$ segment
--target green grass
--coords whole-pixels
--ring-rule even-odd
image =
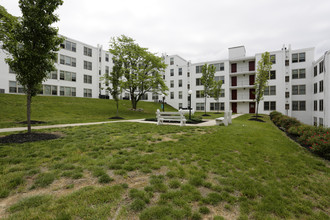
[[[21,144],[0,144],[0,195],[2,200],[16,201],[6,206],[5,219],[52,219],[126,219],[130,219],[137,216],[141,219],[202,219],[206,216],[212,216],[216,219],[225,219],[230,216],[241,219],[329,219],[330,183],[329,162],[315,156],[289,139],[264,116],[265,123],[249,121],[250,115],[245,115],[233,120],[233,124],[227,127],[222,126],[202,127],[157,126],[152,124],[119,123],[55,129],[65,135],[61,139]],[[21,200],[12,200],[14,195],[23,195]],[[41,190],[42,194],[36,194]]]
[[[32,99],[32,107],[31,120],[44,121],[47,125],[54,124],[78,123],[87,122],[108,121],[110,117],[114,117],[116,114],[116,103],[112,100],[70,97],[42,96],[37,96]],[[0,121],[0,128],[24,126],[26,125],[18,124],[18,122],[26,121],[26,95],[0,94],[0,104],[1,108]],[[143,110],[142,112],[136,111],[131,111],[131,102],[127,100],[121,100],[119,103],[119,116],[126,119],[150,118],[155,117],[155,111],[161,107],[159,103],[145,102],[141,100],[138,104],[138,108]],[[170,106],[166,106],[167,111],[175,111],[175,109]]]

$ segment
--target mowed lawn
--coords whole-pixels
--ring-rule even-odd
[[[222,126],[204,127],[157,126],[153,124],[119,123],[48,130],[43,132],[54,132],[62,135],[61,139],[21,144],[0,144],[0,218],[9,219],[329,219],[330,184],[329,162],[317,157],[290,140],[264,116],[265,123],[249,121],[250,115],[244,115],[233,120],[233,124],[227,127]]]
[[[108,121],[110,117],[114,117],[116,114],[116,106],[115,101],[111,100],[86,98],[49,96],[37,96],[32,98],[32,107],[31,120],[42,121],[47,124],[40,124],[42,125],[76,123],[103,121]],[[0,94],[0,128],[26,126],[18,123],[27,120],[26,111],[26,95]],[[131,111],[131,102],[128,100],[120,100],[119,105],[119,116],[125,119],[152,118],[156,116],[155,114],[156,110],[161,108],[161,104],[157,103],[140,101],[138,104],[138,109],[144,109],[141,111]],[[166,111],[176,111],[170,106],[166,106]]]

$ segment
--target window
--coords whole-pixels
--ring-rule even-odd
[[[174,92],[171,92],[170,95],[170,99],[174,99]]]
[[[313,117],[313,125],[316,126],[317,126],[317,117]]]
[[[216,111],[217,109],[217,111],[221,110],[219,111],[224,111],[225,107],[225,103],[221,102],[222,103],[210,103],[210,111]]]
[[[315,66],[314,69],[314,77],[317,76],[317,66]]]
[[[51,85],[42,85],[42,90],[41,88],[40,94],[47,95],[53,95],[57,96],[57,86]]]
[[[306,101],[292,101],[292,110],[295,111],[305,111],[306,109]]]
[[[196,103],[196,110],[204,110],[204,103]]]
[[[304,69],[295,69],[293,70],[292,71],[292,79],[299,79],[306,78],[306,70]]]
[[[152,100],[156,101],[159,100],[159,97],[157,93],[152,93]]]
[[[189,91],[190,87],[190,84],[187,84],[187,88]]]
[[[285,60],[285,66],[289,66],[289,60]]]
[[[276,79],[276,71],[275,70],[271,70],[269,76],[270,81],[271,80]]]
[[[289,104],[285,104],[285,110],[289,110],[290,109],[290,105]]]
[[[292,88],[292,95],[305,95],[306,93],[306,85],[293,85]]]
[[[178,83],[178,87],[182,87],[182,80],[179,80]]]
[[[174,80],[171,80],[170,83],[170,88],[174,88]]]
[[[290,97],[290,93],[289,92],[285,92],[285,98],[289,98]]]
[[[178,96],[179,99],[182,99],[182,91],[179,91]]]
[[[215,70],[216,72],[220,71],[224,71],[224,63],[218,63],[214,64],[209,64],[215,67]]]
[[[285,76],[285,82],[289,82],[290,81],[290,77],[289,76]]]
[[[15,71],[13,71],[9,66],[9,73],[16,74]]]
[[[270,55],[270,61],[272,64],[276,64],[276,55]]]
[[[184,104],[180,103],[178,105],[179,109],[182,109],[183,105]]]
[[[58,70],[50,72],[47,74],[47,78],[49,79],[53,79],[57,80],[57,74],[58,76],[57,71]]]
[[[84,83],[91,84],[92,84],[92,76],[88,75],[84,75]]]
[[[84,47],[84,55],[92,57],[92,49],[87,47]]]
[[[305,52],[301,52],[303,53],[298,53],[292,54],[292,63],[303,62],[305,62]]]
[[[182,73],[182,68],[179,68],[178,71],[178,73],[181,77]]]
[[[318,84],[316,83],[314,83],[314,94],[316,94],[318,90]]]
[[[264,111],[275,111],[276,109],[276,102],[275,101],[267,102],[269,101],[265,102],[264,103]]]
[[[66,65],[74,67],[76,67],[76,58],[71,57],[62,55],[60,55],[60,64]]]
[[[204,98],[204,91],[202,90],[197,90],[196,93],[196,98]]]
[[[174,69],[170,69],[170,76],[174,76]]]
[[[221,80],[223,85],[225,82],[225,77],[223,76],[215,76],[215,81],[217,82]]]
[[[9,81],[9,93],[24,93],[23,87],[18,83],[15,81]]]
[[[105,61],[108,62],[109,62],[109,54],[105,54]]]
[[[109,67],[110,66],[105,66],[105,73],[108,74],[109,74],[110,71],[108,70],[110,70]]]
[[[60,96],[76,96],[76,88],[74,87],[65,87],[61,86],[60,89]]]
[[[319,72],[320,74],[323,73],[324,69],[324,60],[320,62],[319,65]]]
[[[202,66],[196,66],[196,73],[202,73]]]
[[[140,99],[141,100],[148,100],[148,93],[146,93],[142,95]]]
[[[187,72],[187,77],[190,77],[190,72]]]
[[[323,81],[322,79],[319,83],[319,92],[323,92]]]
[[[323,122],[323,118],[319,118],[319,126],[323,126],[324,125]]]
[[[174,65],[174,58],[170,58],[170,65]]]
[[[84,97],[92,97],[92,90],[90,89],[85,89],[84,87]]]
[[[76,82],[76,73],[72,72],[65,71],[61,70],[60,73],[60,80],[71,81]]]
[[[202,85],[201,80],[201,78],[196,78],[196,86],[198,86]]]
[[[265,96],[272,95],[276,95],[276,86],[269,86],[265,88],[264,94]]]
[[[323,100],[319,100],[319,111],[323,111]]]
[[[60,47],[67,50],[74,52],[76,52],[76,43],[75,43],[65,40],[64,42],[60,44]]]
[[[92,62],[86,61],[84,61],[84,69],[91,70],[92,70]]]
[[[316,100],[314,100],[314,111],[317,111],[318,107],[318,101]]]

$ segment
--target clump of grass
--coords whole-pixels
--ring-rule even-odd
[[[9,211],[12,213],[22,210],[31,208],[35,208],[44,204],[50,201],[51,199],[51,197],[50,196],[42,195],[36,195],[38,196],[34,196],[26,198],[25,198],[21,200],[17,203],[13,205],[9,208]]]
[[[148,194],[144,191],[143,190],[131,189],[129,192],[129,197],[132,199],[134,199],[132,203],[130,205],[130,209],[134,211],[142,211],[150,201],[150,194]]]
[[[225,218],[221,216],[214,216],[213,220],[225,220]],[[240,217],[240,219],[241,219],[241,218]]]
[[[203,198],[202,201],[207,204],[216,205],[223,200],[221,195],[220,195],[217,193],[209,193],[206,198]]]
[[[100,176],[99,176],[98,180],[100,184],[101,183],[105,184],[110,182],[114,180],[115,179],[111,178],[108,174],[104,174]]]
[[[142,211],[146,206],[146,205],[145,201],[144,201],[140,199],[135,199],[130,205],[130,209],[136,212],[138,211]]]
[[[180,187],[181,183],[177,180],[171,180],[169,183],[169,187],[173,189],[176,189]]]
[[[207,206],[203,206],[199,208],[199,212],[202,214],[209,214],[210,212],[209,208],[205,207]]]
[[[9,196],[10,192],[9,190],[4,188],[0,188],[0,198],[5,198]]]
[[[154,193],[155,192],[165,192],[167,191],[167,187],[164,183],[164,176],[162,175],[154,175],[150,177],[150,184],[152,185]]]
[[[202,186],[203,183],[203,179],[199,176],[194,176],[189,179],[189,184],[193,185],[194,186],[198,186],[196,187]]]
[[[142,220],[147,220],[168,219],[188,219],[191,215],[191,210],[187,208],[185,209],[176,209],[171,206],[165,205],[161,205],[157,206],[154,206],[146,209],[141,213],[140,218]]]
[[[48,185],[52,184],[56,177],[57,176],[53,173],[47,172],[49,173],[40,173],[37,177],[33,186],[32,185],[32,189],[36,188],[41,187],[43,188],[48,186]]]
[[[193,213],[193,214],[191,219],[194,220],[201,220],[202,218],[202,216],[197,212]]]

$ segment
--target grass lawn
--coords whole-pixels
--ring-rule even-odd
[[[228,126],[200,127],[158,126],[151,124],[119,123],[48,130],[44,132],[55,132],[63,135],[60,139],[21,144],[0,145],[0,218],[9,219],[168,219],[296,219],[329,219],[330,184],[329,162],[314,156],[290,140],[265,117],[266,124],[248,120],[250,115],[245,115],[233,120],[233,125]]]
[[[116,105],[113,100],[95,99],[87,98],[48,96],[37,96],[32,99],[32,109],[31,120],[42,121],[46,122],[47,125],[54,124],[79,123],[87,122],[106,121],[111,120],[108,118],[115,116],[116,112]],[[22,95],[0,94],[0,108],[1,112],[0,117],[0,128],[24,126],[26,125],[18,124],[18,122],[26,121],[26,96]],[[131,111],[131,102],[127,100],[121,100],[119,103],[119,116],[127,119],[148,118],[155,117],[156,110],[161,108],[161,104],[141,101],[138,104],[138,108],[144,109],[142,112],[136,111]],[[175,110],[170,106],[166,106],[166,110],[173,111]]]

